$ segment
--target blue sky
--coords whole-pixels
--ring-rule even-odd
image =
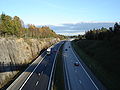
[[[68,23],[74,24],[82,22],[119,22],[120,18],[120,13],[119,9],[120,5],[120,0],[0,0],[0,13],[4,12],[4,13],[9,15],[13,17],[14,16],[18,16],[23,20],[25,24],[45,25],[55,25],[70,24]],[[83,33],[83,30],[82,31]]]
[[[46,25],[50,24],[55,25],[66,23],[75,23],[87,21],[94,21],[101,22],[106,21],[111,22],[115,22],[120,20],[120,13],[119,9],[120,5],[120,0],[0,0],[0,9],[1,13],[3,12],[11,16],[15,16],[16,15],[20,17],[25,23],[26,24],[31,23],[37,25]]]

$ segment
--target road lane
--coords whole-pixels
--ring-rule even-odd
[[[79,89],[84,90],[79,84],[77,78],[75,74],[74,68],[74,64],[70,61],[75,59],[74,58],[72,55],[66,53],[70,52],[68,51],[64,51],[63,55],[64,53],[64,61],[66,69],[69,82],[69,87],[68,85],[69,89],[70,90],[81,90]],[[66,46],[66,45],[65,44],[65,46]],[[66,50],[66,47],[65,48]]]
[[[34,69],[36,67],[37,63],[41,62],[45,56],[46,54],[46,52],[43,52],[30,66],[15,80],[7,89],[8,90],[18,90],[20,87],[26,80]]]
[[[99,89],[95,82],[93,81],[87,72],[84,68],[80,62],[80,66],[75,66],[74,64],[75,62],[79,62],[79,61],[72,49],[70,41],[67,41],[64,45],[64,49],[63,53],[64,63],[66,68],[65,68],[68,75],[67,75],[69,79],[69,82],[68,80],[70,87],[69,85],[70,89],[69,90],[105,90],[100,88],[101,89]]]
[[[36,62],[40,64],[35,64],[38,66],[34,67],[34,70],[33,71],[29,70],[30,72],[25,71],[28,73],[30,73],[28,76],[29,78],[23,81],[20,81],[23,79],[21,78],[22,79],[18,81],[21,82],[19,81],[23,82],[22,85],[19,86],[19,83],[16,83],[14,86],[18,86],[16,89],[16,87],[13,89],[7,89],[10,90],[28,90],[26,89],[31,90],[47,90],[49,84],[51,73],[52,68],[54,60],[55,60],[55,58],[56,54],[58,53],[53,51],[57,51],[63,42],[61,42],[59,43],[54,45],[54,47],[52,49],[52,53],[49,55],[45,56],[41,62]]]
[[[34,73],[24,86],[21,90],[28,90],[26,89],[33,90],[47,90],[49,83],[51,73],[54,60],[55,57],[57,53],[54,52],[54,50],[58,50],[58,49],[61,44],[62,43],[55,45],[52,49],[52,50],[51,54],[46,56],[43,61],[42,61],[38,67],[35,72],[37,72],[37,74],[35,73]],[[38,77],[36,76],[39,72],[40,74],[40,76]],[[36,87],[36,82],[38,82],[39,81],[38,85]]]

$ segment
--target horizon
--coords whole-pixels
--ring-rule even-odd
[[[62,1],[55,0],[57,1],[49,0],[44,1],[38,0],[9,0],[6,2],[5,0],[1,0],[0,10],[1,14],[3,11],[4,13],[13,17],[13,16],[17,16],[21,18],[24,21],[25,25],[29,24],[33,24],[37,26],[38,25],[43,25],[52,26],[50,25],[57,26],[62,26],[65,24],[70,24],[87,23],[105,23],[103,22],[112,23],[119,22],[120,18],[120,12],[118,12],[119,4],[120,6],[120,1],[118,0],[109,0],[111,1],[105,0],[92,0],[91,2],[88,0],[73,0],[75,1],[69,0],[65,0],[67,1],[61,0]]]
[[[81,21],[83,22],[73,23],[66,23],[59,25],[61,24],[57,25],[39,25],[31,24],[34,25],[37,27],[47,26],[51,28],[53,31],[54,29],[54,32],[61,35],[70,36],[80,35],[84,35],[86,31],[94,29],[101,29],[102,27],[106,28],[113,27],[115,23],[116,22],[112,22],[104,21],[105,22],[101,21],[103,22],[92,21],[88,22],[90,21]],[[29,24],[24,24],[24,28],[25,26],[27,29],[28,25]],[[23,21],[21,22],[24,22],[21,18],[19,18]],[[11,17],[12,18],[15,16]],[[85,29],[80,29],[83,28]],[[3,14],[5,14],[4,12]],[[67,30],[66,28],[67,26]],[[90,26],[91,25],[93,26]],[[63,31],[60,31],[61,30]]]

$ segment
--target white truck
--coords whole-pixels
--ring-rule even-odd
[[[53,44],[52,46],[47,49],[47,55],[50,55],[54,46]]]
[[[51,48],[48,48],[47,51],[47,55],[50,55],[51,51]]]

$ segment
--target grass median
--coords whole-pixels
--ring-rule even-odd
[[[56,60],[57,60],[56,65],[55,74],[54,79],[54,83],[53,90],[65,90],[64,81],[64,76],[63,69],[63,65],[62,52],[64,43],[63,45],[62,43],[62,46],[61,46],[58,54]]]

